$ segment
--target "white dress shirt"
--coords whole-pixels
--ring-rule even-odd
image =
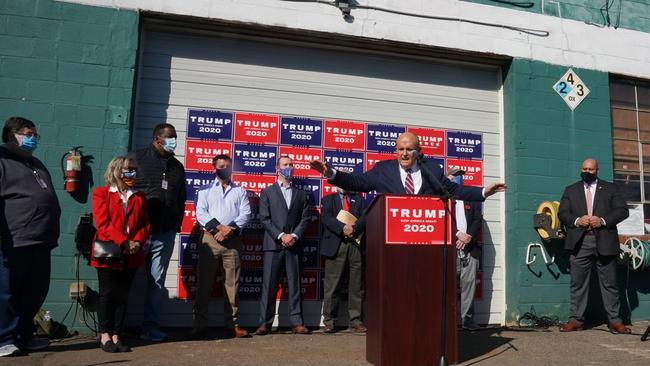
[[[117,187],[118,186],[110,186],[109,191],[110,192],[117,192],[120,198],[121,198],[124,214],[124,219],[125,231],[128,235],[130,231],[128,225],[128,220],[127,216],[128,208],[128,199],[135,193],[130,187],[126,190],[125,194],[122,194]]]
[[[207,223],[214,219],[223,225],[236,224],[241,231],[249,221],[251,214],[251,210],[247,192],[242,188],[231,182],[224,190],[219,181],[216,178],[213,183],[197,192],[196,213],[197,221],[205,228]]]
[[[422,173],[417,163],[415,163],[411,168],[411,175],[413,179],[414,187],[414,194],[418,194],[422,186]],[[408,173],[406,171],[400,164],[399,166],[400,178],[403,186],[405,186],[406,177]]]

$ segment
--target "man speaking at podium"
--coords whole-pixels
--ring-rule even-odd
[[[353,174],[333,169],[326,163],[316,160],[310,162],[311,168],[318,171],[334,185],[349,191],[363,192],[376,191],[380,193],[429,195],[443,195],[447,194],[464,201],[482,201],[486,198],[496,193],[505,191],[506,187],[505,183],[495,183],[486,188],[464,186],[460,186],[452,182],[444,175],[444,171],[436,164],[427,163],[422,158],[418,136],[409,132],[400,134],[396,141],[396,160],[388,160],[379,162],[370,170],[362,174]],[[432,174],[423,174],[423,170],[428,170]]]

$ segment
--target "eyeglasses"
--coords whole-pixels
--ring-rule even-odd
[[[27,137],[33,137],[37,139],[38,140],[40,140],[41,136],[37,133],[26,133],[28,134],[20,133],[16,132],[15,134],[20,136]]]

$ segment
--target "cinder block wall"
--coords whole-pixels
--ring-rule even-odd
[[[556,255],[556,263],[547,269],[537,251],[538,260],[529,268],[525,264],[526,248],[529,242],[541,242],[532,225],[532,217],[539,203],[547,200],[551,201],[560,199],[565,186],[578,180],[581,161],[588,156],[599,160],[601,178],[611,181],[613,176],[610,103],[608,74],[584,69],[573,69],[591,90],[588,96],[573,113],[551,87],[569,68],[515,58],[504,74],[505,144],[505,165],[506,181],[509,186],[506,203],[506,257],[507,321],[514,322],[522,314],[534,308],[538,315],[557,315],[562,320],[567,319],[569,307],[569,272],[568,255],[562,250],[563,242],[551,242],[546,247],[550,253]],[[647,273],[631,273],[628,279],[627,271],[621,266],[619,273],[619,282],[622,287],[622,305],[629,301],[632,312],[632,319],[646,319],[649,315],[647,286],[642,286],[643,278],[647,279]],[[599,305],[592,302],[592,317],[599,317]]]
[[[50,0],[1,0],[0,8],[0,119],[3,123],[8,116],[23,116],[35,122],[42,137],[35,155],[45,163],[51,173],[63,211],[61,223],[62,234],[57,248],[53,253],[51,286],[44,308],[52,310],[55,320],[61,320],[71,303],[68,294],[68,287],[75,277],[75,266],[73,234],[79,215],[90,210],[90,193],[74,197],[62,190],[63,180],[60,165],[61,156],[73,146],[83,145],[82,152],[89,160],[87,167],[91,185],[103,185],[103,171],[111,158],[128,151],[138,38],[139,18],[137,12],[61,3]],[[97,289],[95,272],[82,262],[80,268],[82,280],[90,281],[93,288]],[[65,324],[70,325],[72,313]],[[76,327],[84,327],[76,321]]]
[[[645,0],[612,1],[608,12],[602,9],[606,1],[580,0],[538,1],[530,1],[530,2],[514,0],[510,2],[506,1],[484,0],[462,0],[464,1],[497,6],[515,10],[526,11],[575,20],[582,21],[595,26],[603,27],[617,27],[646,32],[650,32],[650,3]],[[526,6],[528,4],[533,6]]]

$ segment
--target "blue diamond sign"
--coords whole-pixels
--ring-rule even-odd
[[[590,91],[584,83],[572,69],[569,69],[564,75],[553,87],[560,97],[565,101],[572,111],[586,98]]]

